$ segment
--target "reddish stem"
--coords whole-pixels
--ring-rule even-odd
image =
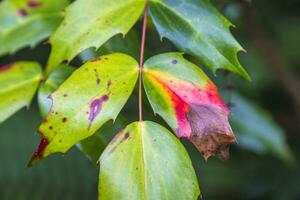
[[[143,21],[142,36],[141,44],[140,55],[139,72],[139,121],[141,121],[143,120],[142,99],[142,73],[144,61],[144,56],[145,42],[146,38],[147,24],[147,5],[146,5],[144,13]]]

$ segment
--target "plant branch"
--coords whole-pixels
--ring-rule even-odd
[[[146,38],[147,24],[147,6],[146,4],[145,8],[143,20],[142,37],[141,44],[140,55],[139,72],[139,107],[139,121],[142,121],[143,119],[143,113],[142,106],[143,108],[142,99],[142,73],[144,61],[144,57],[145,43]]]

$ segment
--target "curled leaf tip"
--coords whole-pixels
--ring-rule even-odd
[[[197,148],[202,154],[206,161],[210,156],[216,156],[222,160],[227,160],[229,157],[229,145],[236,142],[236,139],[229,124],[228,119],[228,112],[217,106],[211,105],[191,105],[191,110],[187,113],[187,117],[191,127],[191,135],[190,140]]]

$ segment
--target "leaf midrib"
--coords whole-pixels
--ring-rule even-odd
[[[147,188],[146,184],[147,182],[145,166],[145,157],[144,148],[145,148],[144,144],[143,140],[144,142],[144,136],[143,138],[144,132],[144,123],[146,122],[139,122],[138,124],[140,139],[139,137],[141,144],[141,148],[142,164],[141,163],[142,170],[141,170],[143,174],[143,178],[144,180],[142,181],[143,185],[144,195],[144,200],[147,200],[148,198],[147,192]]]

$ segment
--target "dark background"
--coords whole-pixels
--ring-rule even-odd
[[[247,82],[237,76],[219,72],[218,76],[216,81],[226,100],[235,110],[235,98],[230,97],[237,92],[253,105],[251,112],[257,113],[259,117],[255,119],[256,115],[238,119],[248,125],[247,129],[233,120],[233,128],[239,139],[239,144],[232,147],[230,161],[223,162],[213,158],[205,162],[195,149],[184,141],[190,153],[198,176],[203,198],[210,200],[260,199],[265,200],[300,200],[300,169],[299,165],[300,151],[300,26],[300,0],[255,0],[250,4],[245,1],[214,0],[219,9],[237,26],[232,31],[247,52],[238,54],[242,64],[246,68],[252,78],[252,82]],[[94,165],[80,152],[75,147],[64,156],[58,155],[51,156],[33,168],[25,167],[39,139],[35,132],[41,120],[35,100],[29,110],[24,109],[0,125],[0,200],[29,200],[96,199],[97,193],[98,166]],[[45,65],[51,47],[44,45],[40,45],[33,49],[26,48],[13,55],[0,58],[0,65],[17,60],[36,60]],[[168,41],[159,42],[155,31],[150,28],[147,44],[147,56],[174,48]],[[135,99],[131,99],[125,110],[133,121],[136,117],[130,113],[136,113]],[[279,137],[282,143],[277,144],[278,133],[274,132],[280,132],[287,139]],[[139,36],[140,23],[135,27]],[[75,66],[80,61],[76,60],[72,62]],[[264,118],[272,121],[266,124]],[[251,134],[261,136],[252,138]],[[242,107],[246,112],[250,111]]]

